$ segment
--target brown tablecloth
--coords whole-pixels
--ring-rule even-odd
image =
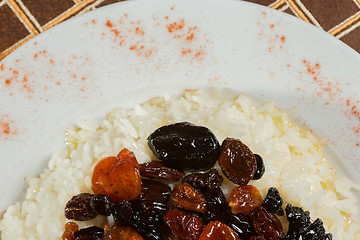
[[[123,0],[0,0],[0,60],[31,38],[65,20],[72,17],[109,4],[122,1]],[[338,38],[347,44],[358,52],[360,52],[360,0],[247,0],[247,1],[267,6],[271,8],[291,14],[311,23]]]

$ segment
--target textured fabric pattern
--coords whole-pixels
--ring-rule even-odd
[[[123,0],[0,0],[0,60],[27,41],[42,32],[69,18],[109,4],[122,1]],[[360,0],[246,0],[249,2],[260,4],[295,16],[320,28],[343,41],[358,52],[360,52]]]

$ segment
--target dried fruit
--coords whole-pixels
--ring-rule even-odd
[[[261,178],[263,175],[265,171],[265,166],[263,160],[261,156],[257,154],[254,154],[256,161],[256,170],[253,177],[253,180],[257,180]]]
[[[219,221],[211,221],[205,228],[201,234],[198,240],[240,240],[239,236],[229,227]]]
[[[127,225],[130,223],[130,219],[132,215],[133,211],[131,203],[128,201],[123,201],[113,204],[112,211],[113,216],[115,221],[118,225]]]
[[[224,174],[233,182],[239,185],[243,186],[247,185],[249,181],[253,179],[254,174],[256,170],[256,160],[254,155],[248,147],[238,139],[230,138],[226,138],[222,144],[222,150],[219,159],[219,163]]]
[[[101,194],[108,195],[112,202],[118,202],[124,200],[131,200],[137,198],[141,190],[141,181],[138,164],[134,155],[132,152],[125,148],[118,154],[118,157],[107,157],[98,162],[95,167],[93,172],[92,179],[92,188],[95,194]]]
[[[220,175],[216,169],[211,169],[211,170],[205,173],[193,173],[188,175],[183,178],[181,182],[185,183],[186,182],[188,183],[196,189],[202,190],[207,189],[211,189],[215,188],[220,187],[223,180],[222,176]]]
[[[268,192],[261,206],[267,210],[267,212],[277,214],[282,216],[284,213],[283,209],[281,207],[283,203],[283,201],[277,189],[273,187],[268,188]]]
[[[155,181],[144,179],[142,179],[142,189],[140,193],[139,198],[141,200],[146,200],[150,201],[166,203],[168,200],[171,194],[171,188],[167,185],[163,183]]]
[[[78,221],[84,221],[92,219],[96,217],[97,213],[90,203],[94,195],[89,193],[81,193],[71,198],[67,203],[65,207],[65,217],[68,219],[72,219]]]
[[[281,223],[279,219],[273,214],[267,212],[264,208],[260,207],[259,207],[250,212],[249,215],[250,216],[253,228],[256,234],[263,237],[268,240],[279,240],[283,238],[284,236],[284,231]]]
[[[105,234],[105,239],[103,240],[144,240],[144,238],[135,230],[132,227],[128,226],[122,226],[115,224],[114,224],[110,227],[107,223],[104,228]]]
[[[197,171],[210,169],[214,165],[218,158],[220,153],[220,145],[213,133],[208,128],[201,126],[197,126],[187,122],[182,122],[161,127],[154,131],[148,138],[148,144],[154,155],[168,165],[173,167],[191,171]]]
[[[109,197],[105,195],[100,195],[102,194],[93,196],[90,202],[90,205],[94,208],[97,213],[102,215],[107,216],[111,215],[112,202],[111,202]]]
[[[164,216],[164,221],[171,229],[179,239],[184,240],[197,240],[199,237],[203,229],[203,224],[200,218],[198,216],[179,210],[175,209],[167,212]]]
[[[187,183],[182,183],[178,182],[174,187],[173,192],[171,196],[171,198],[173,202],[176,207],[198,212],[203,213],[207,210],[207,206],[205,198],[203,194],[199,192],[190,185]]]
[[[250,239],[248,240],[267,240],[262,236],[254,236],[250,237]]]
[[[78,231],[79,229],[78,224],[77,224],[73,222],[67,222],[65,225],[65,230],[63,234],[62,235],[62,240],[72,240],[76,239],[74,237],[74,232]]]
[[[140,174],[142,177],[155,178],[163,179],[172,182],[176,182],[183,178],[183,171],[178,169],[172,168],[165,165],[161,162],[152,161],[152,162],[140,164]]]
[[[104,229],[94,226],[86,228],[85,228],[75,232],[74,234],[75,240],[102,240],[104,235]]]
[[[230,206],[233,213],[245,213],[250,211],[256,208],[261,206],[262,202],[262,197],[260,193],[257,188],[251,185],[247,185],[245,186],[239,186],[232,189],[230,196],[230,201],[229,206]]]

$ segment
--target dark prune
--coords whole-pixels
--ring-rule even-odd
[[[297,239],[310,240],[316,239],[317,240],[331,240],[333,236],[329,233],[325,233],[325,228],[324,228],[322,220],[318,218],[312,224],[309,214],[309,212],[305,211],[301,208],[292,206],[288,204],[285,209],[288,221],[289,221],[289,228],[287,234],[285,238],[287,240]]]
[[[268,188],[268,192],[261,206],[267,210],[267,212],[280,215],[280,216],[284,215],[284,212],[282,208],[281,207],[283,203],[283,201],[277,189],[273,187]]]
[[[184,177],[182,180],[183,183],[187,182],[188,183],[193,187],[196,189],[204,190],[205,189],[211,189],[215,188],[220,187],[223,180],[222,176],[220,175],[216,169],[211,169],[211,170],[205,173],[196,173],[190,174]]]
[[[133,212],[131,203],[127,201],[123,201],[121,202],[120,202],[113,204],[112,208],[112,212],[115,222],[120,225],[128,225]]]
[[[222,144],[222,150],[219,159],[219,163],[223,172],[230,180],[236,184],[244,186],[248,184],[249,181],[253,179],[254,174],[256,170],[256,160],[254,155],[248,147],[238,139],[230,138],[226,138]]]
[[[140,174],[142,177],[163,179],[172,182],[176,182],[183,178],[183,171],[178,169],[172,168],[165,165],[161,162],[152,161],[152,162],[140,164]]]
[[[111,215],[112,202],[111,202],[109,197],[105,195],[103,195],[99,194],[101,195],[96,195],[91,199],[90,203],[97,213],[102,215],[107,216]]]
[[[74,234],[75,240],[100,240],[103,238],[104,234],[104,229],[94,226],[86,228],[85,228],[75,232]]]
[[[180,210],[174,209],[173,210],[169,210],[164,216],[164,221],[170,228],[175,234],[178,237],[182,240],[197,240],[199,237],[203,229],[203,224],[201,220],[198,216]]]
[[[166,206],[164,203],[148,201],[137,201],[132,202],[133,213],[130,219],[130,225],[137,231],[147,240],[157,240],[161,239],[159,227],[163,217],[166,211]]]
[[[257,154],[254,154],[256,161],[256,166],[257,164],[256,170],[253,177],[253,180],[257,180],[261,178],[263,175],[265,171],[265,166],[263,160],[261,156]]]
[[[245,213],[250,211],[256,208],[261,206],[262,202],[262,197],[260,193],[257,188],[251,185],[248,185],[244,186],[238,186],[233,189],[232,190],[230,194],[230,199],[229,206],[230,206],[233,213]]]
[[[65,217],[69,219],[72,219],[78,221],[84,221],[92,219],[96,217],[97,213],[93,207],[90,203],[92,199],[94,196],[93,194],[85,193],[81,193],[71,198],[67,203],[65,207]]]
[[[228,240],[240,240],[239,236],[229,227],[223,223],[219,221],[211,221],[205,228],[201,234],[199,238],[199,240],[217,240],[221,239]]]
[[[171,196],[172,201],[176,207],[198,212],[203,213],[207,210],[207,206],[205,198],[203,194],[192,187],[190,184],[186,183],[182,183],[178,182],[174,187],[173,192]]]
[[[252,222],[252,225],[256,235],[263,236],[264,236],[265,239],[270,240],[279,240],[283,238],[284,236],[284,231],[281,223],[279,219],[273,214],[267,212],[264,208],[260,207],[259,207],[250,212],[249,215]]]
[[[171,194],[171,188],[167,185],[163,183],[155,181],[144,179],[142,179],[142,189],[140,193],[139,198],[140,200],[144,200],[158,202],[166,203],[168,200]]]
[[[148,144],[154,155],[168,165],[173,167],[191,171],[197,171],[210,169],[214,165],[218,158],[220,153],[220,145],[213,133],[208,128],[201,126],[197,126],[187,122],[182,122],[161,127],[153,132],[148,138]]]

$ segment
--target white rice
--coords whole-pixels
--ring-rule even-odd
[[[262,155],[267,170],[261,180],[249,182],[259,188],[264,198],[268,188],[272,186],[277,188],[285,201],[310,211],[312,219],[321,218],[328,232],[333,234],[334,239],[360,239],[360,225],[357,218],[358,208],[353,191],[360,188],[347,179],[339,177],[324,157],[323,148],[324,141],[317,138],[308,130],[302,130],[291,121],[287,114],[277,109],[273,102],[257,106],[247,97],[243,95],[232,97],[208,91],[185,91],[182,97],[176,98],[169,96],[154,98],[130,110],[124,109],[115,109],[99,124],[84,121],[76,128],[70,128],[67,132],[67,148],[54,153],[50,160],[48,167],[40,176],[27,178],[28,188],[25,200],[9,207],[0,223],[1,236],[3,240],[28,239],[45,239],[49,240],[60,239],[66,222],[64,215],[64,206],[71,197],[82,192],[91,192],[91,175],[94,165],[103,157],[116,154],[125,147],[133,151],[141,164],[154,158],[147,145],[146,139],[149,134],[162,125],[183,121],[188,121],[198,125],[204,125],[213,131],[220,143],[227,137],[239,138],[250,147],[253,152]],[[102,216],[82,224],[101,225],[103,221]]]

